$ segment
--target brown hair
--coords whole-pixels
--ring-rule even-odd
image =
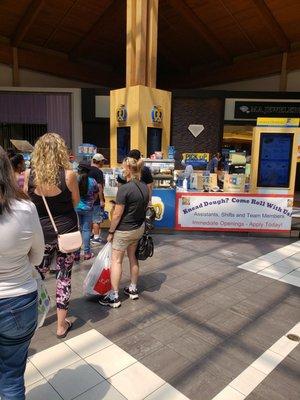
[[[6,153],[0,145],[0,215],[2,215],[6,212],[11,212],[11,205],[12,201],[17,200],[28,200],[27,196],[18,186],[14,174],[12,166]]]

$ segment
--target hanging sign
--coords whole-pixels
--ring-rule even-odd
[[[186,165],[190,165],[194,167],[206,167],[209,161],[209,153],[183,153],[182,155],[184,164]]]

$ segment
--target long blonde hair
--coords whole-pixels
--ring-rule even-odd
[[[129,172],[132,178],[139,180],[141,175],[141,170],[143,165],[143,161],[141,159],[137,160],[134,158],[130,157],[126,157],[123,162],[123,164],[125,168],[125,175],[127,178]]]
[[[35,181],[35,185],[38,186],[50,187],[57,186],[59,183],[60,170],[62,169],[66,170],[71,168],[69,160],[68,149],[62,137],[56,133],[46,133],[36,141],[32,155],[31,163]]]

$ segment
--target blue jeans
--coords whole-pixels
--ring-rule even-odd
[[[0,299],[0,395],[2,400],[25,400],[24,372],[26,367],[27,355],[31,339],[36,329],[38,313],[37,306],[37,292],[11,298]]]
[[[89,254],[90,250],[90,242],[91,228],[93,213],[93,211],[81,210],[83,211],[77,211],[78,216],[79,220],[80,229],[82,233],[83,244],[84,246],[84,252]]]

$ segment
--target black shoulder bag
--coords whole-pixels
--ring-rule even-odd
[[[143,235],[140,239],[138,243],[135,255],[138,260],[145,260],[148,258],[153,256],[154,252],[154,245],[152,237],[149,234],[149,232],[147,228],[147,222],[145,226],[145,231]],[[136,182],[134,182],[141,194],[144,202],[145,202],[145,198],[142,191]]]

